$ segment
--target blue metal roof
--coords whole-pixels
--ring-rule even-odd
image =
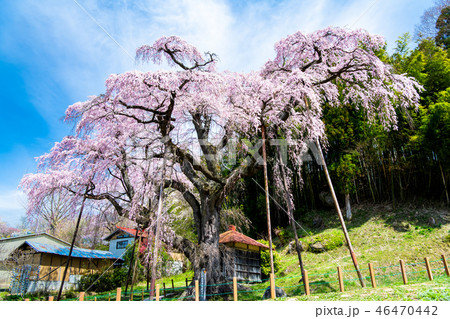
[[[97,259],[123,259],[109,251],[93,250],[85,249],[74,247],[72,253],[72,257],[84,258]],[[67,247],[58,245],[46,244],[30,241],[25,241],[24,245],[27,244],[31,247],[38,252],[44,253],[55,254],[65,256],[69,256],[70,247]]]

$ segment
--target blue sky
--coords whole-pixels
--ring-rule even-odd
[[[61,121],[67,106],[103,92],[104,82],[109,75],[143,67],[135,64],[133,60],[135,49],[142,44],[151,44],[162,35],[179,35],[202,50],[218,53],[220,59],[219,69],[235,71],[247,71],[259,69],[267,59],[273,57],[273,46],[276,41],[299,30],[309,32],[329,26],[337,26],[351,28],[362,28],[385,37],[390,48],[394,47],[397,37],[406,32],[412,33],[424,10],[433,5],[433,0],[346,0],[284,1],[256,0],[252,1],[228,0],[184,0],[124,1],[51,0],[29,1],[0,0],[2,11],[0,22],[0,100],[2,111],[0,119],[0,219],[7,222],[12,226],[17,225],[25,212],[26,199],[17,188],[22,175],[35,171],[36,164],[34,158],[45,153],[64,136],[71,133],[71,126]],[[143,66],[149,70],[153,67]]]

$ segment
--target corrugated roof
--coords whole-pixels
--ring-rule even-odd
[[[0,241],[4,242],[9,241],[15,241],[19,239],[23,239],[35,237],[34,238],[41,236],[45,236],[52,239],[60,242],[66,245],[68,245],[70,246],[71,244],[56,237],[45,232],[41,232],[39,233],[33,233],[29,234],[15,235],[10,237],[4,238],[0,238]]]
[[[136,229],[133,229],[124,227],[116,226],[117,229],[113,232],[102,239],[107,241],[109,240],[116,234],[121,231],[125,232],[135,237],[136,233]],[[139,231],[138,234],[143,237],[148,237],[148,233],[147,232]]]
[[[23,245],[27,245],[38,252],[42,253],[57,254],[55,255],[69,256],[70,247],[67,247],[58,245],[46,244],[30,241],[25,241]],[[72,257],[86,258],[95,259],[116,259],[119,257],[110,252],[111,251],[92,250],[74,247],[72,253]]]
[[[37,242],[45,244],[49,244],[66,246],[70,246],[70,244],[55,237],[46,233],[40,233],[36,234],[27,234],[25,235],[0,239],[0,261],[8,258],[12,252],[20,246],[26,241],[30,241]]]
[[[255,246],[260,247],[263,249],[269,249],[269,247],[241,233],[236,231],[235,226],[231,225],[230,225],[228,231],[223,233],[219,235],[219,243],[222,244],[229,243],[233,243],[233,242],[246,244]]]

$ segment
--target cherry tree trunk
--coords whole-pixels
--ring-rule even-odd
[[[223,292],[227,292],[231,290],[231,285],[222,285],[226,281],[226,277],[223,271],[223,262],[219,245],[220,223],[220,212],[223,200],[220,191],[211,195],[201,195],[200,212],[197,214],[193,213],[196,224],[198,236],[198,241],[194,248],[194,252],[187,255],[194,268],[194,278],[199,281],[202,271],[206,271],[206,281],[207,287],[206,291],[207,295],[215,294]]]

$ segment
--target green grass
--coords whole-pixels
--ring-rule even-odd
[[[408,207],[394,210],[388,206],[366,207],[354,207],[354,219],[346,222],[349,234],[366,286],[362,288],[356,275],[347,245],[329,245],[329,250],[323,253],[303,252],[302,258],[309,275],[311,296],[305,297],[301,280],[301,274],[296,253],[288,254],[286,249],[287,241],[286,235],[290,230],[284,231],[281,240],[274,238],[281,260],[281,268],[276,274],[276,286],[284,289],[288,296],[286,300],[447,300],[450,294],[450,280],[444,272],[441,256],[443,254],[450,258],[450,244],[448,239],[450,232],[450,225],[444,222],[428,226],[427,221],[431,215],[439,222],[439,211],[427,209],[412,209]],[[342,236],[340,224],[334,210],[325,212],[312,212],[304,216],[300,221],[305,230],[299,230],[298,234],[304,243],[333,239]],[[254,284],[243,284],[251,291],[239,291],[239,300],[261,300],[264,291],[269,285],[268,281]],[[319,214],[325,222],[325,227],[320,230],[313,230],[311,219]],[[337,266],[343,268],[345,292],[340,294],[337,274]],[[371,288],[368,266],[369,261],[375,268],[377,288]],[[403,284],[399,263],[400,258],[405,261],[408,279],[408,285]],[[435,280],[431,282],[427,276],[424,257],[429,257]],[[159,280],[159,282],[171,283],[170,277]]]
[[[450,216],[448,209],[404,208],[396,209],[386,206],[379,205],[367,208],[362,206],[353,208],[354,217],[352,221],[346,223],[355,253],[367,288],[361,287],[346,245],[330,245],[329,251],[318,253],[307,251],[302,253],[302,258],[309,275],[311,295],[305,297],[301,280],[301,274],[296,253],[288,254],[286,249],[289,239],[286,235],[291,232],[286,229],[281,240],[275,237],[274,241],[281,258],[281,268],[276,274],[276,286],[283,288],[289,297],[279,300],[438,300],[450,300],[450,278],[445,275],[441,258],[442,253],[450,259],[450,225],[446,216]],[[299,221],[304,229],[297,232],[302,241],[306,243],[317,240],[333,239],[342,236],[340,224],[334,211],[320,211],[306,214]],[[266,279],[263,283],[249,284],[242,284],[241,290],[246,287],[251,291],[240,291],[238,300],[260,300],[269,283]],[[186,283],[185,279],[191,280],[194,272],[190,271],[179,275],[158,279],[161,289],[165,282],[167,291],[171,290],[173,278],[176,292],[181,292]],[[340,294],[337,275],[337,266],[343,268],[345,292]],[[368,266],[369,262],[373,264],[376,274],[377,288],[371,288]],[[400,258],[405,261],[408,275],[408,285],[403,284],[399,263]],[[319,230],[312,228],[312,218],[320,214],[326,226]],[[424,261],[424,257],[429,257],[435,280],[428,280]],[[147,288],[143,281],[134,287],[135,300],[140,300],[142,290]],[[436,221],[436,226],[426,223],[431,215]],[[442,219],[443,214],[447,220]],[[108,292],[101,294],[107,296]],[[115,290],[109,293],[115,294]],[[144,297],[148,297],[147,291]]]

